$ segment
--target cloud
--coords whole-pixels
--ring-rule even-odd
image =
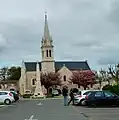
[[[3,52],[4,49],[6,48],[7,44],[6,40],[2,35],[1,33],[0,36],[0,53]]]
[[[0,3],[0,33],[2,36],[2,40],[0,37],[0,60],[2,65],[15,64],[20,64],[23,59],[26,61],[34,61],[41,60],[40,43],[43,35],[44,21],[44,12],[46,7],[48,14],[48,21],[50,30],[53,40],[55,48],[54,47],[55,60],[88,60],[89,63],[92,69],[99,69],[100,67],[108,65],[108,63],[116,63],[119,58],[118,51],[119,37],[118,33],[119,29],[118,24],[119,26],[119,17],[118,0],[77,0],[71,1],[73,0],[62,0],[58,1],[52,0],[41,1],[37,0],[33,1],[34,0],[6,0],[1,2]],[[3,42],[1,45],[1,41]]]

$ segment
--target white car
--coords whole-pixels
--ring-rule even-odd
[[[74,104],[77,105],[84,105],[82,106],[86,105],[85,99],[86,95],[90,93],[90,92],[94,90],[81,90],[83,91],[79,91],[78,94],[77,93],[74,97]]]
[[[13,95],[10,91],[0,91],[0,103],[5,103],[3,104],[9,105],[13,102],[15,101]]]
[[[56,96],[60,95],[59,94],[58,90],[53,90],[52,93],[52,95]]]

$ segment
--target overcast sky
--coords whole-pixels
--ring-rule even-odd
[[[87,60],[91,68],[96,70],[109,65],[107,64],[113,64],[118,63],[119,59],[119,0],[0,0],[0,66],[15,65],[21,65],[21,60],[30,61],[34,61],[41,60],[40,45],[41,39],[43,35],[44,19],[44,12],[46,7],[48,14],[48,21],[51,34],[54,42],[55,48],[55,60]]]

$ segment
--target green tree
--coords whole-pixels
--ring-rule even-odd
[[[0,79],[2,80],[6,80],[8,77],[8,67],[4,67],[0,69]]]
[[[19,80],[21,75],[21,68],[20,67],[16,67],[14,66],[8,69],[8,75],[9,75],[8,79],[11,80]]]

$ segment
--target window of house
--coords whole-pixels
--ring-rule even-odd
[[[49,55],[51,58],[51,50],[49,50]]]
[[[32,85],[35,85],[35,79],[32,79]]]
[[[64,81],[66,81],[66,76],[64,74]]]
[[[46,50],[46,55],[48,58],[48,50]]]

